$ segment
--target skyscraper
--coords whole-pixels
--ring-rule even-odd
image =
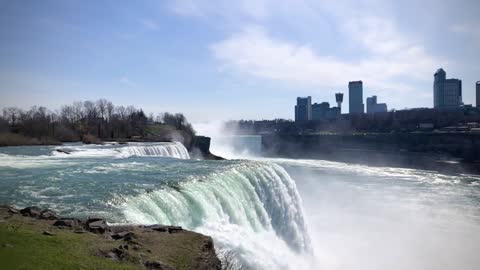
[[[462,103],[462,84],[461,80],[457,79],[446,79],[446,72],[441,68],[435,72],[434,77],[434,83],[433,87],[434,93],[434,108],[439,109],[451,109],[458,108]]]
[[[307,96],[309,97],[297,97],[297,104],[295,107],[295,121],[297,122],[301,122],[308,121],[312,120],[312,111],[311,96]]]
[[[343,100],[343,93],[336,93],[335,96],[337,104],[338,109],[341,115],[341,108]]]
[[[361,81],[352,81],[350,82],[349,83],[349,112],[350,114],[355,113],[364,113],[363,94],[363,82]]]
[[[367,97],[367,113],[370,114],[382,112],[387,112],[387,104],[385,103],[377,103],[377,96]]]
[[[327,112],[330,108],[330,104],[327,102],[323,102],[319,104],[318,103],[314,103],[312,106],[312,120],[316,121],[325,119],[326,117]]]
[[[476,84],[476,106],[479,107],[480,107],[480,81],[477,81]]]

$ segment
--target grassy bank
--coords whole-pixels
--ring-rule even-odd
[[[130,238],[115,239],[113,230],[103,233],[94,233],[73,228],[69,228],[54,226],[56,220],[45,220],[9,213],[7,208],[0,206],[0,269],[37,269],[41,270],[68,269],[160,269],[185,269],[219,269],[211,266],[220,265],[215,255],[211,238],[200,234],[184,230],[173,233],[157,231],[141,227],[129,226],[128,231]],[[147,262],[161,262],[164,268],[157,268],[148,266]],[[204,264],[207,260],[211,260],[210,264]]]

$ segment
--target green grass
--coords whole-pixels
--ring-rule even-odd
[[[0,223],[0,269],[7,269],[11,270],[22,269],[48,270],[59,269],[117,269],[121,270],[138,269],[143,269],[133,264],[116,262],[102,257],[95,254],[98,250],[99,236],[91,234],[75,234],[67,231],[55,230],[55,235],[51,236],[43,235],[41,230],[32,227],[28,224],[8,223]],[[13,245],[13,247],[4,247],[5,244]]]

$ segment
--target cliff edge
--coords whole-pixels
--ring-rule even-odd
[[[221,261],[217,258],[211,237],[185,230],[181,227],[157,225],[147,226],[110,226],[104,219],[95,217],[84,220],[73,218],[61,218],[52,210],[29,207],[20,210],[0,205],[0,268],[5,269],[123,269],[191,270],[195,269],[204,270],[221,270]]]

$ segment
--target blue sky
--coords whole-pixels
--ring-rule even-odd
[[[463,99],[466,104],[475,103],[474,83],[480,79],[480,2],[473,0],[448,1],[332,0],[245,0],[232,1],[182,0],[147,1],[0,0],[0,107],[43,105],[54,109],[76,100],[106,98],[119,105],[135,105],[155,114],[164,111],[183,112],[194,122],[211,120],[293,118],[293,107],[296,96],[311,95],[315,102],[328,101],[333,105],[335,92],[345,92],[344,112],[348,110],[348,80],[364,80],[364,97],[377,94],[379,102],[385,102],[392,108],[432,107],[433,72],[443,66],[448,76],[463,79]]]

